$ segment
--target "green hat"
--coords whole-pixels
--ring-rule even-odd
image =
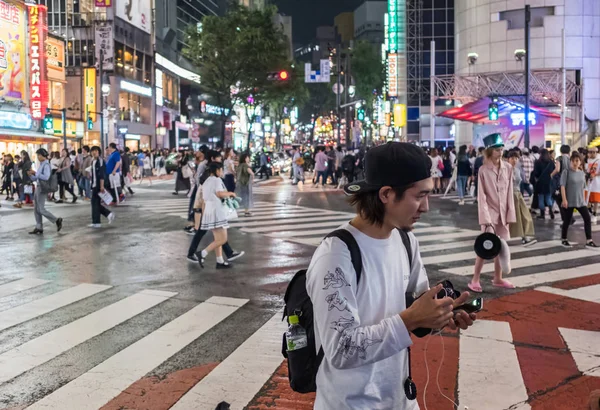
[[[495,133],[487,136],[483,138],[483,142],[486,149],[489,148],[497,148],[504,147],[504,143],[502,138],[500,134],[499,133]]]

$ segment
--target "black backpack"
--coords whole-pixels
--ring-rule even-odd
[[[287,348],[286,333],[283,334],[282,355],[287,359],[288,369],[288,376],[291,388],[298,393],[316,392],[316,375],[324,355],[322,347],[317,354],[315,348],[316,344],[315,339],[313,315],[313,305],[306,289],[306,276],[307,270],[303,269],[297,272],[289,283],[284,297],[285,307],[282,320],[287,317],[289,326],[289,316],[296,314],[299,318],[299,324],[307,331],[308,347],[289,352]],[[352,263],[357,279],[357,286],[360,281],[362,273],[362,260],[360,248],[353,235],[347,229],[339,229],[328,234],[325,238],[335,237],[343,241],[349,249]],[[404,245],[407,250],[410,265],[412,268],[412,250],[409,236],[405,231],[399,230]]]

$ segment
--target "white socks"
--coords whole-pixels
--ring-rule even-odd
[[[217,263],[223,264],[224,262],[224,258],[221,256],[217,256],[216,259]]]
[[[202,258],[206,258],[206,257],[208,254],[209,253],[205,250],[202,250],[201,252],[201,256]]]

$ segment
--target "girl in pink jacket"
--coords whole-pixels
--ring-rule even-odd
[[[478,201],[479,223],[483,232],[487,230],[492,231],[498,236],[506,241],[510,239],[509,224],[516,222],[513,194],[512,165],[502,160],[502,156],[504,144],[499,134],[493,134],[484,138],[486,148],[484,165],[479,170]],[[495,272],[492,282],[494,286],[511,289],[515,287],[512,283],[502,278],[502,271],[499,257],[495,257],[494,262]],[[473,279],[467,286],[474,292],[482,292],[480,281],[480,274],[485,260],[476,256]]]

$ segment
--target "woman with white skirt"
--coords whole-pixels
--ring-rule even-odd
[[[204,208],[202,213],[201,230],[211,230],[215,239],[201,253],[201,257],[199,263],[203,268],[205,259],[209,252],[214,250],[217,262],[216,269],[224,269],[231,268],[230,264],[224,261],[222,251],[222,247],[227,241],[227,232],[228,224],[226,211],[221,199],[232,198],[236,196],[234,192],[228,192],[222,180],[223,170],[223,164],[218,162],[214,162],[209,165],[209,176],[202,186],[202,193],[204,201]]]

